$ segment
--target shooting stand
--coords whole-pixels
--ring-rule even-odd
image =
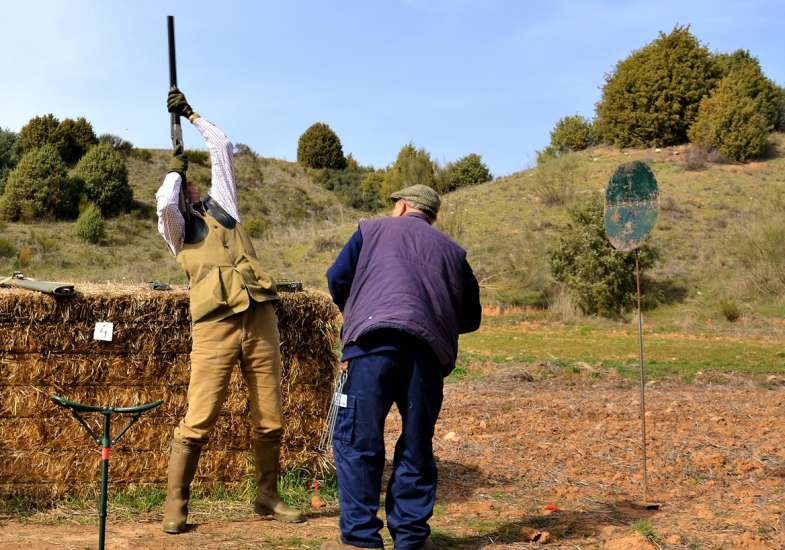
[[[142,414],[156,408],[162,404],[162,400],[132,407],[106,407],[83,404],[68,400],[60,396],[52,395],[51,400],[59,406],[69,409],[78,422],[82,425],[95,442],[102,446],[101,461],[101,477],[99,511],[99,541],[98,546],[99,550],[105,550],[105,533],[107,510],[107,499],[109,472],[110,448],[115,443],[138,421]],[[97,435],[79,413],[99,413],[103,415],[103,432],[101,438]],[[130,415],[131,419],[125,427],[113,438],[111,434],[111,418],[112,414]]]

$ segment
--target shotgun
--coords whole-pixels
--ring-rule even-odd
[[[168,46],[169,73],[170,89],[177,88],[177,83],[176,54],[175,47],[174,20],[174,16],[167,16]],[[190,201],[186,192],[186,178],[183,174],[179,196],[179,208],[184,217],[186,237],[187,241],[189,231],[193,226]],[[182,128],[179,114],[171,113],[170,124],[170,133],[172,145],[175,154],[179,153],[184,154],[184,147],[182,135]]]

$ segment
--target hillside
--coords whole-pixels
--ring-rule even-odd
[[[650,241],[661,250],[661,261],[651,274],[654,281],[649,293],[657,298],[656,314],[686,322],[719,316],[720,301],[734,300],[747,317],[775,315],[785,312],[783,301],[764,287],[763,279],[785,281],[780,269],[785,252],[777,254],[785,237],[785,222],[782,217],[785,201],[785,134],[773,134],[770,160],[746,164],[709,164],[701,170],[689,171],[685,168],[683,147],[621,150],[603,147],[563,156],[552,163],[447,195],[438,226],[465,245],[482,285],[485,302],[519,305],[549,303],[559,315],[569,316],[575,309],[549,282],[547,252],[555,243],[559,227],[567,222],[566,206],[588,194],[602,191],[617,164],[641,158],[649,163],[660,181],[661,213]],[[261,259],[275,277],[300,279],[313,286],[324,287],[324,272],[355,227],[361,213],[342,207],[333,194],[312,183],[307,173],[295,163],[242,156],[237,161],[242,215],[246,224],[253,219],[269,221],[269,230],[254,242]],[[38,224],[7,224],[1,232],[19,248],[29,247],[33,258],[24,270],[28,275],[46,279],[183,280],[180,270],[157,235],[153,203],[154,191],[165,171],[166,153],[157,151],[149,162],[129,158],[130,177],[140,209],[109,222],[109,240],[104,245],[86,245],[76,240],[70,223]],[[742,259],[756,250],[766,261],[752,270]],[[209,168],[196,166],[190,174],[205,186],[209,180]],[[19,261],[0,259],[0,272],[10,272]]]
[[[149,161],[133,157],[128,159],[129,181],[134,191],[135,207],[131,212],[107,221],[107,241],[96,246],[84,243],[75,238],[73,222],[26,223],[0,223],[0,236],[12,243],[20,254],[0,259],[0,273],[22,270],[28,276],[44,279],[149,281],[155,279],[176,282],[184,282],[180,268],[168,252],[162,239],[158,236],[154,194],[166,172],[169,153],[165,151],[152,151]],[[247,155],[237,155],[236,166],[241,215],[244,223],[254,222],[258,228],[260,250],[270,250],[264,236],[274,227],[279,231],[317,224],[327,227],[346,218],[355,219],[357,214],[341,204],[332,193],[313,183],[309,175],[296,163]],[[204,165],[190,163],[189,176],[198,183],[203,194],[207,193],[210,183],[209,161]]]

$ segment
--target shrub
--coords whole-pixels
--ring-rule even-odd
[[[251,237],[260,238],[267,234],[271,227],[271,223],[263,217],[253,217],[244,226],[246,231]]]
[[[91,146],[99,143],[92,126],[85,118],[81,117],[75,120],[69,119],[64,119],[51,134],[51,142],[56,145],[64,162],[69,165],[75,164],[87,151]]]
[[[102,144],[94,147],[80,160],[75,170],[75,176],[82,182],[87,199],[95,203],[101,209],[103,216],[111,216],[129,210],[132,205],[133,199],[132,190],[128,183],[127,167],[123,156],[108,145]]]
[[[617,317],[624,311],[632,308],[636,303],[635,254],[620,252],[614,249],[606,238],[603,219],[603,204],[598,195],[569,209],[570,222],[562,229],[557,246],[549,254],[551,273],[556,280],[566,285],[577,297],[579,306],[584,313],[597,314],[608,317]],[[658,254],[652,247],[645,245],[639,249],[641,273],[652,267],[656,261]]]
[[[14,170],[9,174],[3,195],[0,199],[0,217],[12,221],[16,221],[23,217],[28,220],[51,216],[65,218],[75,215],[78,204],[78,185],[67,177],[66,168],[53,145],[46,145],[24,155]]]
[[[238,143],[234,145],[234,156],[245,156],[256,157],[255,151],[249,146],[243,143]]]
[[[185,153],[189,163],[194,165],[209,166],[210,156],[208,151],[189,149],[185,151]]]
[[[745,287],[752,295],[781,296],[785,291],[785,249],[782,245],[785,240],[785,219],[782,215],[784,205],[774,203],[773,207],[750,219],[740,234],[731,241],[735,244],[734,252],[739,259],[741,267],[739,272]]]
[[[145,162],[150,162],[152,159],[152,153],[149,149],[143,148],[133,148],[130,156],[137,159],[141,160]]]
[[[741,316],[741,312],[739,307],[737,303],[733,300],[721,300],[719,306],[720,306],[720,310],[725,319],[730,322],[734,322],[738,320]]]
[[[550,146],[554,152],[559,153],[578,151],[583,150],[597,143],[596,131],[592,122],[580,115],[564,117],[558,121],[551,132]]]
[[[116,135],[108,133],[98,136],[98,142],[102,144],[108,145],[120,153],[125,157],[129,157],[131,154],[134,148],[132,143]]]
[[[100,210],[95,204],[89,203],[83,210],[79,216],[75,224],[75,232],[78,238],[86,242],[95,244],[103,240],[106,234],[105,229],[105,223]]]
[[[17,253],[16,246],[8,240],[4,238],[0,237],[0,258],[9,258],[14,257]]]
[[[742,161],[761,156],[765,151],[770,131],[774,128],[770,90],[767,84],[768,80],[752,65],[747,65],[723,78],[712,94],[701,102],[698,118],[690,129],[689,136],[693,142],[706,147],[716,148],[722,155],[731,160]]]
[[[690,171],[698,171],[706,168],[709,155],[708,151],[705,147],[695,144],[689,144],[686,148],[681,156],[681,159],[685,170]]]
[[[19,268],[25,268],[29,267],[33,260],[33,250],[29,246],[25,246],[18,250],[16,262],[16,266]]]
[[[442,171],[441,178],[437,169],[436,190],[441,193],[445,193],[463,187],[486,182],[492,180],[492,175],[482,159],[480,155],[472,153],[467,155],[456,161],[447,165]]]
[[[657,39],[618,63],[613,73],[607,76],[601,99],[597,106],[597,122],[599,133],[605,141],[621,146],[663,146],[687,142],[687,130],[696,119],[700,102],[715,86],[720,74],[720,70],[706,48],[690,33],[689,28],[676,26],[670,34],[661,33]]]
[[[302,134],[298,141],[297,160],[303,166],[320,169],[324,168],[341,169],[346,168],[346,160],[343,153],[341,142],[337,135],[327,124],[319,122],[312,125]]]
[[[427,151],[422,148],[418,149],[410,142],[401,149],[394,164],[386,171],[384,179],[379,190],[379,196],[382,203],[387,203],[391,193],[406,187],[417,184],[427,185],[433,187],[435,186],[435,165]]]
[[[563,206],[569,204],[577,193],[580,183],[584,178],[584,173],[578,160],[572,154],[558,157],[552,157],[545,161],[541,161],[537,168],[531,173],[533,194],[546,206]]]
[[[20,130],[19,137],[19,145],[20,153],[23,154],[30,152],[52,142],[52,135],[60,124],[60,122],[52,113],[41,116],[34,117]]]

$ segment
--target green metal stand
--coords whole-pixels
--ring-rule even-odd
[[[84,428],[96,443],[102,446],[101,463],[101,479],[99,509],[99,541],[98,546],[99,550],[105,550],[105,533],[107,510],[110,453],[111,446],[115,443],[138,421],[142,414],[156,408],[162,404],[161,400],[133,407],[107,407],[87,405],[71,401],[56,395],[52,395],[51,400],[58,405],[70,410],[73,415]],[[100,438],[78,413],[99,413],[103,415],[103,429]],[[111,435],[111,414],[131,415],[130,421],[113,439]]]

